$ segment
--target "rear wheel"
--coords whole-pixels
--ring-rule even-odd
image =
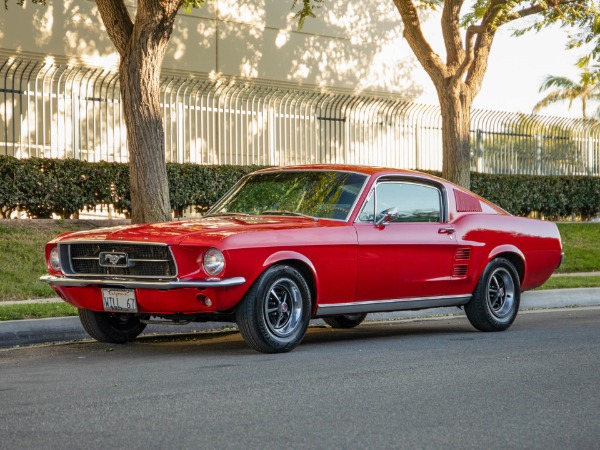
[[[367,315],[366,313],[359,313],[357,314],[350,314],[325,317],[323,319],[324,322],[333,328],[342,328],[346,329],[353,328],[357,326],[364,321]]]
[[[472,298],[465,306],[465,312],[471,324],[480,331],[503,331],[509,328],[516,317],[520,302],[520,282],[518,272],[510,261],[504,258],[496,258],[490,262],[484,271],[477,285]]]
[[[146,325],[140,321],[140,318],[132,314],[126,314],[103,312],[97,312],[85,309],[78,309],[79,317],[82,324],[87,333],[93,338],[101,342],[116,343],[125,343],[133,340],[145,329]]]
[[[309,286],[301,273],[292,267],[285,265],[277,265],[266,270],[258,279],[250,289],[238,307],[236,313],[236,321],[243,337],[248,345],[258,351],[265,353],[277,353],[290,351],[300,343],[304,336],[310,320],[311,312],[311,298]]]

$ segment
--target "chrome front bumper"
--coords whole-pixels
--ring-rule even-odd
[[[179,280],[169,281],[145,281],[121,279],[113,279],[73,278],[61,277],[50,275],[40,276],[40,280],[56,286],[77,287],[95,286],[118,287],[134,289],[145,289],[168,290],[187,288],[203,288],[236,286],[245,283],[245,278],[241,277],[235,277],[223,279],[207,279],[196,281],[183,281]]]

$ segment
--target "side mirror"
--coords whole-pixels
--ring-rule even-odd
[[[375,222],[375,226],[381,226],[393,221],[394,220],[398,217],[398,212],[396,207],[392,207],[383,211],[380,218]]]

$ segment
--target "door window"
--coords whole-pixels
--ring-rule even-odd
[[[385,210],[397,207],[398,217],[391,222],[442,222],[442,205],[441,192],[436,187],[408,182],[383,182],[378,184],[363,208],[358,219],[363,222],[372,222],[382,217]]]

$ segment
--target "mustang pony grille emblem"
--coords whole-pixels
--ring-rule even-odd
[[[128,268],[128,257],[127,253],[119,252],[101,252],[99,255],[99,265],[103,267]]]

